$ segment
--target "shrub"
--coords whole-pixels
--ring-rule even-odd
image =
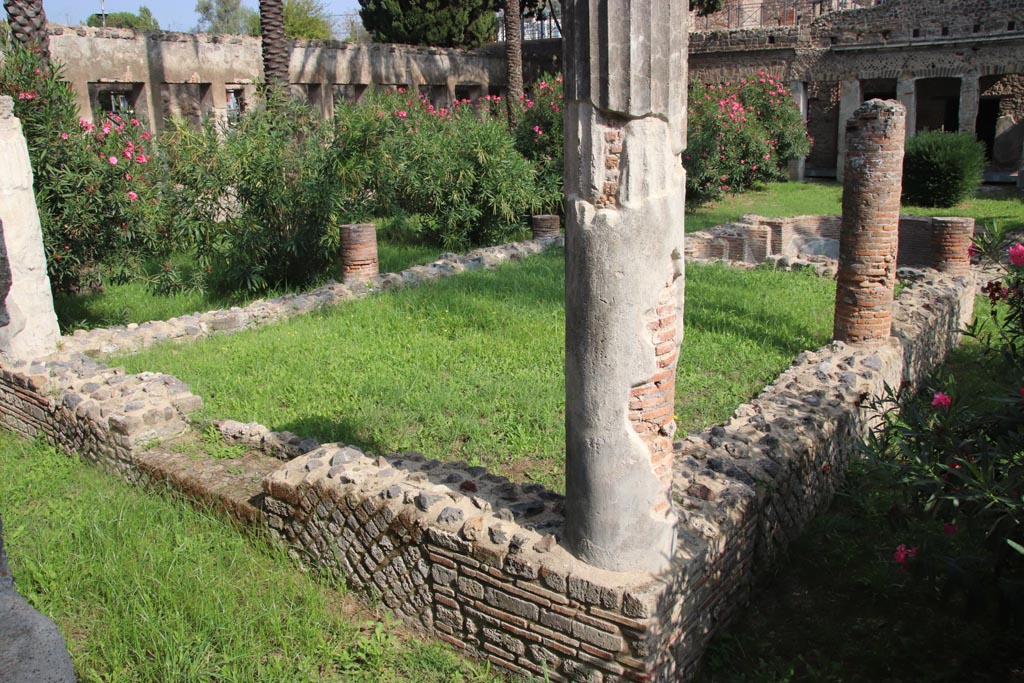
[[[375,186],[378,194],[377,215],[399,212],[416,215],[417,220],[409,223],[419,238],[452,249],[508,241],[520,227],[536,198],[535,169],[516,149],[503,119],[495,114],[499,107],[494,97],[474,104],[466,100],[455,103],[452,108],[436,108],[422,96],[418,98],[400,91],[376,96],[367,103],[373,115],[387,122],[376,153]]]
[[[331,123],[323,120],[308,107],[285,96],[268,93],[268,105],[246,112],[234,127],[224,129],[210,119],[198,130],[181,121],[174,121],[162,142],[169,173],[171,202],[179,219],[176,228],[182,244],[195,248],[199,263],[210,273],[209,282],[219,289],[256,292],[277,286],[301,286],[313,280],[337,254],[336,227],[355,213],[357,192],[352,187],[352,178],[342,174],[344,158],[359,158],[339,146]]]
[[[985,165],[985,146],[970,134],[930,131],[917,134],[910,138],[906,146],[903,170],[903,204],[930,207],[951,207],[972,196],[980,185]]]
[[[879,403],[884,417],[868,443],[868,452],[895,475],[895,480],[908,495],[910,517],[932,519],[931,529],[945,532],[920,545],[921,555],[917,556],[916,540],[893,557],[903,567],[913,564],[918,573],[944,583],[943,592],[972,590],[979,579],[966,580],[968,566],[988,566],[986,582],[995,590],[1000,605],[1010,606],[1007,580],[1024,568],[1024,419],[1024,354],[1020,353],[1024,335],[1024,244],[1010,244],[1007,232],[997,228],[977,238],[974,250],[1003,271],[1003,277],[985,285],[991,305],[987,324],[972,324],[965,333],[980,341],[987,379],[977,389],[960,391],[948,380],[939,377],[932,388],[915,395],[904,389],[892,392]],[[955,533],[964,537],[952,547],[941,537]],[[1024,604],[1018,595],[1016,608],[1024,615]]]
[[[522,106],[514,133],[516,149],[535,166],[537,187],[533,209],[534,213],[564,213],[563,200],[563,96],[562,77],[554,74],[543,74],[541,79],[531,86],[529,96],[524,96]]]
[[[165,207],[161,202],[149,136],[141,122],[127,114],[102,119],[97,125],[79,118],[71,87],[61,79],[61,67],[42,64],[37,55],[8,40],[5,59],[0,70],[0,92],[12,96],[27,139],[51,285],[55,291],[71,292],[99,285],[102,273],[120,280],[128,276],[140,259],[157,251],[165,241]]]
[[[687,170],[687,204],[697,205],[721,198],[726,193],[749,189],[759,183],[786,179],[788,161],[808,154],[809,146],[804,124],[788,90],[779,79],[760,71],[757,77],[718,85],[692,84],[688,101],[688,146],[684,156],[684,165]]]

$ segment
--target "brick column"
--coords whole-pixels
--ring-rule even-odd
[[[33,175],[26,141],[22,133],[21,122],[13,115],[13,99],[3,95],[0,99],[0,168],[0,233],[9,270],[9,280],[4,305],[6,322],[0,329],[0,360],[31,359],[55,352],[60,335],[52,298],[40,221],[33,190]]]
[[[611,570],[660,570],[669,564],[674,544],[676,517],[671,504],[674,385],[677,358],[682,337],[684,174],[680,156],[685,145],[687,4],[673,0],[572,0],[564,4],[566,253],[566,540],[571,550],[584,561]]]
[[[898,102],[875,99],[864,103],[846,124],[847,154],[843,195],[834,332],[834,339],[846,342],[880,342],[889,336],[895,280],[905,123],[905,109]]]
[[[557,215],[534,215],[531,219],[531,231],[533,239],[556,237],[560,234],[561,226],[561,218]]]
[[[379,273],[376,228],[373,223],[366,224],[353,224],[341,226],[341,238],[343,277],[343,282],[362,282],[371,278]]]
[[[937,217],[932,219],[931,242],[931,257],[932,267],[941,272],[953,275],[967,275],[971,270],[968,250],[971,244],[975,225],[974,218],[956,217]]]

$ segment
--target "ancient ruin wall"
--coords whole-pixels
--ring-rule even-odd
[[[685,438],[678,446],[672,493],[681,515],[673,567],[659,575],[604,572],[575,559],[561,545],[564,498],[536,485],[522,485],[458,463],[442,464],[415,453],[376,457],[348,447],[271,433],[258,425],[224,427],[233,440],[284,459],[266,478],[264,513],[247,516],[297,548],[311,564],[345,579],[442,639],[511,671],[548,676],[550,680],[684,680],[693,670],[709,637],[747,600],[756,573],[764,569],[830,497],[870,412],[864,398],[880,393],[884,383],[917,382],[943,358],[972,312],[973,280],[926,274],[903,291],[894,310],[893,337],[880,349],[834,344],[803,355],[752,403],[741,406],[727,423]],[[66,350],[61,358],[0,367],[0,424],[26,436],[42,435],[137,482],[160,477],[161,459],[147,450],[154,440],[189,431],[186,418],[202,401],[175,378],[151,373],[129,376]],[[106,338],[109,347],[142,345],[127,338],[153,336],[135,327]]]

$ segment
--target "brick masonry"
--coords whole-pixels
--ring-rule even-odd
[[[972,279],[924,271],[903,290],[893,315],[893,336],[880,346],[834,344],[803,355],[755,400],[738,408],[729,422],[677,441],[671,490],[681,517],[672,568],[658,576],[601,571],[575,559],[560,544],[564,498],[535,484],[519,484],[460,463],[441,463],[417,453],[374,456],[340,444],[320,444],[300,436],[274,433],[259,425],[221,424],[225,437],[281,459],[265,471],[263,512],[244,517],[292,545],[307,563],[376,598],[429,633],[505,669],[558,681],[679,681],[690,677],[710,636],[747,601],[755,574],[769,566],[812,516],[827,503],[869,416],[866,400],[888,384],[920,382],[954,344],[974,302]],[[138,483],[160,478],[182,488],[179,478],[158,476],[163,466],[155,440],[189,432],[187,417],[202,401],[175,378],[151,373],[130,376],[76,353],[63,352],[58,357],[0,367],[0,419],[5,427],[29,437],[39,434]]]
[[[906,113],[902,105],[892,101],[872,100],[860,106],[847,124],[848,149],[846,162],[835,314],[834,339],[847,342],[873,342],[885,340],[890,334],[892,301],[896,278],[897,244]]]
[[[378,253],[376,234],[376,225],[372,223],[352,224],[341,226],[341,250],[343,282],[347,284],[367,281],[379,274]]]

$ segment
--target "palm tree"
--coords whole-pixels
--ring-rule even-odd
[[[259,0],[260,25],[262,36],[262,53],[265,79],[268,86],[281,87],[288,85],[289,75],[289,42],[286,38],[284,23],[284,0]]]
[[[47,22],[42,0],[4,0],[3,4],[6,11],[12,34],[22,44],[38,52],[44,61],[49,61],[49,45],[47,29]]]
[[[507,69],[507,89],[506,106],[508,114],[509,127],[514,128],[517,123],[517,112],[523,93],[521,14],[520,0],[505,0],[504,15],[504,22]]]

